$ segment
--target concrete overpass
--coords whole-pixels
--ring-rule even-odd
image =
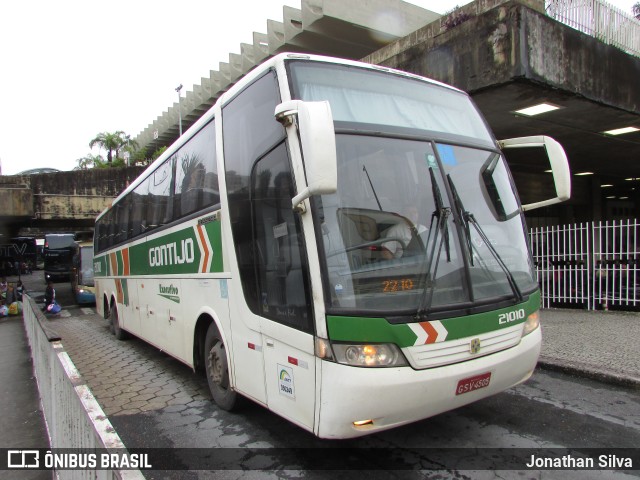
[[[198,85],[194,85],[181,104],[184,129],[194,123],[235,80],[265,58],[283,51],[320,53],[355,59],[409,71],[451,84],[470,93],[482,111],[498,138],[545,134],[554,137],[565,146],[574,173],[593,172],[590,176],[574,176],[574,193],[571,201],[561,206],[532,212],[529,217],[533,224],[608,218],[620,211],[637,216],[640,203],[640,182],[624,180],[640,176],[640,131],[620,136],[605,135],[601,132],[628,126],[640,127],[640,22],[630,18],[616,21],[617,28],[635,31],[635,43],[611,45],[559,22],[547,14],[543,0],[478,0],[444,16],[409,8],[401,2],[378,1],[302,0],[300,10],[285,7],[283,22],[267,21],[267,34],[254,33],[254,45],[241,44],[241,55],[230,54],[228,63],[223,63]],[[509,160],[525,204],[533,194],[550,185],[545,168],[523,152],[509,154]],[[150,151],[173,142],[178,136],[178,103],[174,104],[135,138]],[[374,14],[391,5],[398,14],[396,18],[413,21],[389,33],[377,26]],[[514,111],[544,101],[559,106],[557,111],[534,117],[519,115]]]
[[[143,171],[143,167],[131,167],[120,169],[98,169],[53,173],[28,175],[0,176],[0,244],[6,243],[6,239],[19,235],[41,236],[46,232],[71,231],[92,233],[96,216],[110,205],[111,201]]]

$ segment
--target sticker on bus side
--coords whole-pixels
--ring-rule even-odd
[[[290,398],[295,398],[295,391],[294,384],[293,369],[289,367],[277,364],[278,378],[278,389],[280,394],[286,396]]]

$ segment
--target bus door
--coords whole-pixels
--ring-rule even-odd
[[[150,342],[177,357],[184,359],[184,352],[180,350],[182,346],[183,331],[179,320],[185,316],[181,314],[182,283],[179,278],[148,278],[141,282],[139,292],[140,311],[139,312],[141,329],[143,338],[147,338]]]
[[[290,205],[294,191],[286,143],[286,130],[274,117],[275,107],[282,101],[275,71],[270,70],[222,107],[226,192],[229,209],[229,219],[241,288],[228,292],[241,302],[231,301],[234,379],[239,390],[267,404],[269,408],[297,424],[313,429],[315,389],[315,361],[313,345],[313,321],[306,255],[299,220]]]
[[[252,175],[252,209],[256,273],[259,308],[263,341],[264,362],[268,407],[289,420],[313,430],[314,424],[315,390],[315,367],[312,308],[307,265],[300,219],[290,206],[294,190],[286,147],[284,142],[256,163]]]

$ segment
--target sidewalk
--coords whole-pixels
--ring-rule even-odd
[[[0,448],[23,449],[50,448],[44,417],[41,409],[40,398],[32,364],[30,349],[21,316],[0,317]],[[51,479],[51,472],[35,470],[22,471],[4,471],[2,475],[3,479],[38,480]],[[10,276],[9,281],[15,282],[15,278]]]
[[[640,312],[574,310],[564,309],[547,309],[541,311],[541,319],[543,338],[542,352],[539,361],[539,367],[559,370],[611,383],[640,386]]]

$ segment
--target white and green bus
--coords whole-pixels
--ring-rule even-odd
[[[525,230],[523,210],[568,199],[571,184],[566,156],[559,144],[546,136],[497,141],[467,94],[449,86],[411,74],[356,62],[299,54],[280,54],[254,69],[220,97],[212,107],[97,218],[95,234],[95,277],[97,306],[119,340],[131,333],[194,368],[205,370],[213,399],[222,409],[233,410],[242,395],[322,438],[350,438],[417,421],[498,393],[530,378],[542,346],[538,315],[540,297]],[[539,147],[547,153],[553,169],[557,197],[521,206],[501,148]]]

